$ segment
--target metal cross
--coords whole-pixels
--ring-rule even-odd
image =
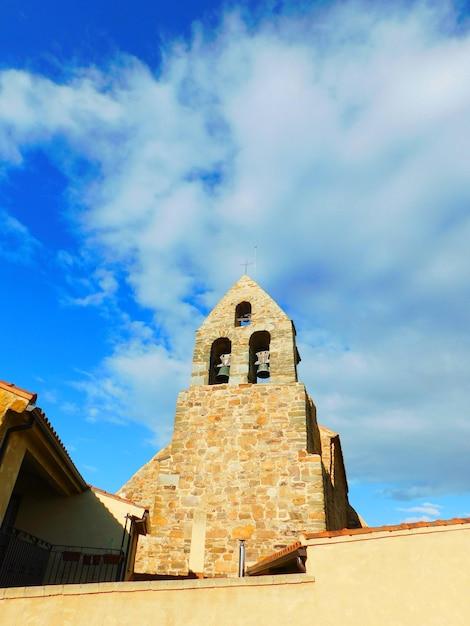
[[[244,261],[246,262],[240,264],[243,266],[244,266],[244,274],[247,274],[247,270],[248,266],[255,264],[252,262]]]

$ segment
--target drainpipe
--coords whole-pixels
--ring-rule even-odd
[[[7,448],[8,442],[12,433],[25,430],[32,428],[35,421],[34,415],[32,412],[28,421],[24,424],[19,425],[8,428],[2,441],[0,445],[0,466]],[[27,410],[31,410],[28,406]]]
[[[123,528],[122,540],[121,541],[120,552],[122,559],[120,567],[117,573],[117,580],[122,582],[126,570],[128,554],[130,540],[131,538],[132,524],[132,517],[127,513],[125,517],[125,524]],[[131,526],[130,524],[129,535],[126,550],[124,554],[123,548],[127,530],[127,526],[129,518],[131,521]]]
[[[134,540],[135,530],[135,520],[133,516],[130,516],[130,524],[125,553],[123,565],[122,577],[123,581],[129,564],[130,549],[132,544]]]
[[[245,575],[245,540],[239,540],[239,565],[238,576],[240,577],[244,577]]]

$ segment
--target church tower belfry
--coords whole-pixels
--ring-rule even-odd
[[[254,383],[267,380],[272,383],[288,383],[297,381],[297,365],[300,359],[295,340],[295,328],[293,323],[268,294],[250,277],[244,275],[233,286],[211,312],[196,333],[196,337],[192,368],[191,385],[202,385],[226,382],[231,385],[237,385],[243,383]],[[218,381],[216,369],[221,369],[219,358],[225,354],[229,354],[229,373],[225,381],[220,376]],[[257,362],[260,358],[267,361],[261,371]],[[258,356],[260,352],[269,354]],[[265,376],[257,375],[264,372]]]
[[[347,482],[338,434],[317,425],[315,405],[297,375],[298,354],[294,324],[269,295],[249,276],[243,275],[212,310],[196,333],[190,387],[178,394],[172,442],[158,453],[121,488],[118,494],[150,507],[151,533],[142,539],[137,554],[136,571],[144,575],[183,576],[195,574],[207,576],[235,576],[238,568],[238,539],[245,539],[248,564],[292,542],[303,532],[360,526],[358,516],[349,504]]]

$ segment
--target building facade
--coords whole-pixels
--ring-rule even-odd
[[[361,522],[349,503],[347,482],[339,438],[334,432],[317,424],[315,404],[296,374],[299,360],[294,324],[268,294],[245,274],[227,293],[208,316],[196,334],[190,387],[178,395],[172,441],[132,477],[119,491],[119,495],[150,507],[151,531],[139,544],[135,571],[143,576],[235,576],[238,570],[238,542],[245,539],[247,562],[253,562],[289,544],[303,532],[359,527]]]
[[[46,415],[36,404],[37,395],[5,381],[0,381],[0,588],[126,580],[133,576],[135,552],[138,538],[147,531],[147,511],[142,507],[87,484],[72,460]]]

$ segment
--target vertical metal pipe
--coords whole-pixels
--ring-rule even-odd
[[[124,553],[118,580],[124,581],[127,569],[128,562],[129,558],[129,551],[133,538],[135,531],[135,524],[134,519],[130,518],[130,526],[128,536],[126,549]]]
[[[238,576],[240,577],[244,577],[245,575],[245,540],[239,540],[239,565]]]
[[[118,565],[116,569],[116,577],[115,577],[117,581],[123,580],[123,575],[125,571],[124,568],[125,568],[123,548],[127,530],[127,524],[129,519],[131,519],[131,526],[129,534],[132,528],[132,520],[130,514],[127,513],[125,517],[125,526],[124,524],[122,539],[120,549],[120,554],[122,559]],[[129,546],[129,539],[128,541],[128,548]],[[127,555],[127,550],[126,553]]]

